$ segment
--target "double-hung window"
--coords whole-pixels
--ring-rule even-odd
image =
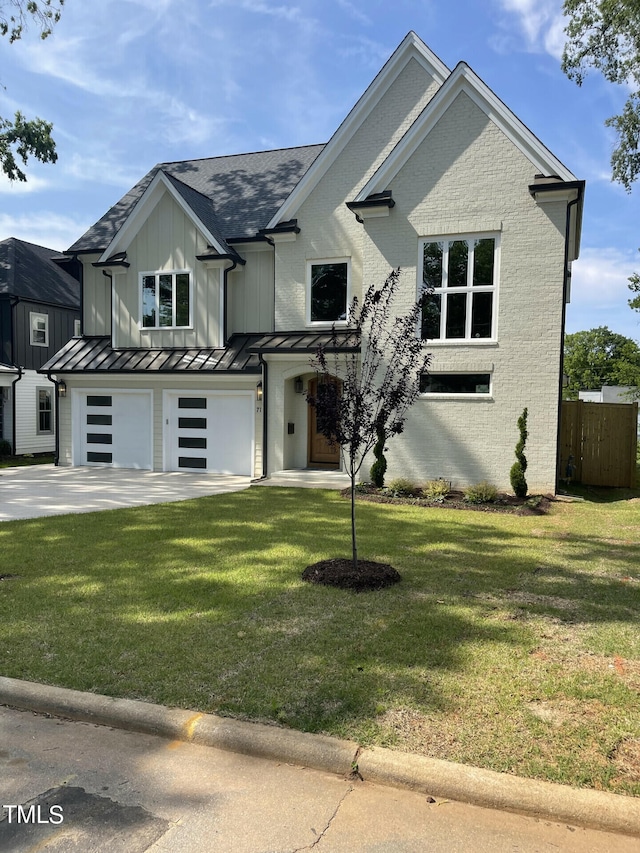
[[[49,434],[53,433],[53,412],[52,408],[53,402],[52,388],[37,387],[36,391],[37,411],[36,410],[37,425],[36,434]]]
[[[145,273],[141,274],[141,328],[170,328],[189,327],[191,323],[191,274],[187,271]]]
[[[48,314],[42,313],[30,312],[30,344],[33,346],[40,346],[44,347],[48,346],[49,342]]]
[[[469,341],[495,338],[496,304],[499,240],[497,234],[421,240],[420,255],[420,283],[430,291],[423,306],[421,329],[422,339],[438,340]]]

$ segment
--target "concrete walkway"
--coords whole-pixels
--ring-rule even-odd
[[[71,513],[88,512],[179,501],[248,488],[251,482],[249,477],[175,472],[156,472],[128,469],[83,467],[56,467],[50,464],[0,469],[0,521],[30,518]]]

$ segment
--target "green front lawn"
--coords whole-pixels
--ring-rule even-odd
[[[248,491],[167,505],[3,523],[0,532],[0,672],[4,675],[258,720],[266,720],[522,775],[640,795],[640,630],[640,499],[554,504],[551,515],[532,517],[364,503],[358,505],[361,557],[394,564],[404,582],[379,592],[359,594],[302,583],[299,576],[308,563],[349,553],[349,504],[335,492],[300,489],[252,488]]]

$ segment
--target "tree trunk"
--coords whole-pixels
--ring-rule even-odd
[[[357,571],[357,547],[356,532],[355,509],[355,472],[351,472],[351,518],[352,540],[352,562],[354,571]]]

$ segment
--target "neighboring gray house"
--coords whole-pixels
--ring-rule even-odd
[[[8,441],[15,455],[55,451],[55,386],[48,378],[37,372],[73,335],[80,333],[80,285],[77,277],[80,272],[79,264],[71,259],[61,257],[56,251],[14,238],[0,240],[0,438]]]
[[[83,266],[83,337],[70,342],[44,367],[68,387],[60,406],[60,464],[121,466],[164,470],[230,472],[258,477],[291,468],[340,467],[338,453],[319,436],[303,392],[316,378],[308,362],[334,323],[346,350],[357,346],[349,331],[345,306],[371,282],[382,282],[392,267],[401,267],[401,303],[408,308],[426,281],[435,290],[419,330],[434,360],[403,434],[388,443],[388,477],[445,478],[459,485],[486,479],[508,489],[519,415],[529,407],[528,478],[531,489],[554,490],[565,304],[571,262],[578,255],[584,186],[462,61],[451,72],[414,33],[408,34],[327,144],[158,165],[68,250]]]

